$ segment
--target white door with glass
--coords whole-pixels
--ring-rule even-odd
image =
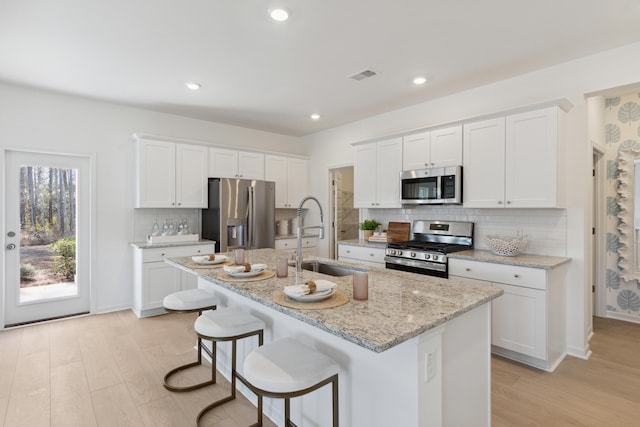
[[[5,325],[9,326],[89,312],[90,302],[89,285],[90,271],[90,157],[48,154],[16,151],[5,151],[5,160],[5,248]]]

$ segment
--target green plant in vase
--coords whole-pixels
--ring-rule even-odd
[[[359,224],[359,228],[363,231],[363,238],[364,240],[368,240],[372,235],[375,230],[382,224],[377,221],[372,219],[367,219],[363,221],[363,222]]]

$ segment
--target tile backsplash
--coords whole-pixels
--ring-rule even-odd
[[[484,241],[483,236],[494,234],[508,236],[514,236],[519,232],[528,237],[529,245],[523,252],[531,254],[554,256],[566,256],[567,236],[567,226],[566,209],[469,209],[458,206],[422,206],[411,209],[361,209],[360,220],[367,219],[375,219],[383,224],[385,230],[390,221],[409,222],[416,220],[440,220],[474,222],[474,248],[479,249],[489,249]]]
[[[133,241],[141,242],[146,240],[147,235],[151,233],[152,227],[156,219],[161,228],[165,219],[176,222],[186,218],[188,223],[190,232],[200,234],[201,232],[201,209],[177,209],[167,208],[165,209],[139,208],[134,210],[134,232]]]

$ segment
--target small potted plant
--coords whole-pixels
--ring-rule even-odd
[[[378,221],[370,219],[366,219],[361,223],[359,225],[361,231],[362,229],[362,235],[363,240],[368,241],[369,239],[377,228],[377,227],[381,225]]]

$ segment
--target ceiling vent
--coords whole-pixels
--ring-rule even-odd
[[[348,76],[346,77],[354,80],[359,81],[375,76],[377,73],[374,71],[370,69],[366,69],[362,71]]]

